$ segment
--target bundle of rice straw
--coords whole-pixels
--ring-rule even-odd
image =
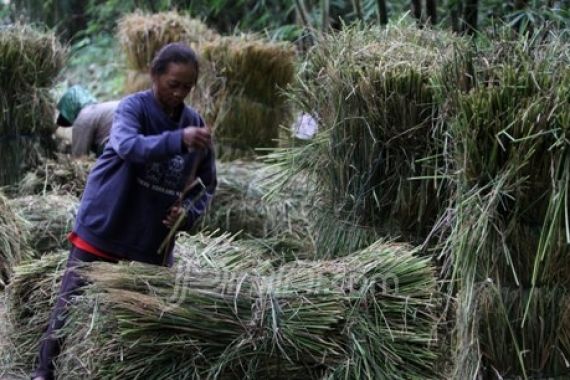
[[[36,253],[40,255],[46,252],[69,248],[67,239],[67,235],[72,229],[76,214],[79,201],[74,195],[65,195],[47,194],[43,196],[24,196],[9,200],[10,205],[21,222],[23,230],[27,231],[29,245]]]
[[[280,125],[289,125],[292,119],[291,108],[281,91],[294,81],[295,65],[295,53],[292,45],[285,43],[275,43],[266,41],[254,35],[244,35],[219,38],[202,46],[202,53],[216,77],[224,79],[214,92],[212,107],[203,110],[207,120],[210,120],[214,128],[220,150],[218,157],[230,159],[253,154],[253,148],[263,148],[276,146]]]
[[[5,162],[0,168],[0,185],[12,184],[18,180],[24,170],[35,165],[55,150],[55,145],[51,137],[53,126],[53,104],[49,93],[49,89],[63,66],[67,55],[67,49],[60,44],[54,34],[35,29],[27,25],[16,24],[0,27],[0,111],[0,155]]]
[[[2,319],[6,329],[6,335],[7,340],[0,348],[0,364],[7,372],[23,376],[30,373],[37,354],[41,336],[47,325],[51,311],[55,303],[68,255],[67,250],[41,256],[39,259],[29,261],[15,268],[13,279],[6,289],[6,312]]]
[[[28,245],[26,232],[22,230],[18,219],[10,205],[8,200],[0,192],[0,288],[4,288],[11,276],[13,268],[17,264],[24,259],[30,257],[31,253]]]
[[[0,68],[0,87],[4,90],[10,89],[22,95],[32,87],[49,88],[65,63],[67,51],[61,44],[53,33],[40,30],[24,24],[1,26],[0,33],[0,55],[2,64]]]
[[[103,379],[124,378],[302,378],[433,378],[432,365],[435,358],[430,347],[434,325],[435,278],[427,261],[414,256],[409,246],[379,243],[352,256],[337,261],[292,263],[267,276],[219,271],[189,271],[175,275],[166,269],[140,265],[118,266],[97,264],[85,269],[85,274],[93,284],[75,306],[67,325],[65,348],[58,361],[59,370],[69,376]]]
[[[531,299],[529,289],[499,288],[483,283],[476,290],[475,322],[472,326],[471,336],[477,343],[481,350],[482,362],[477,365],[478,355],[462,359],[472,368],[465,368],[465,372],[476,370],[484,378],[495,378],[498,374],[505,378],[568,378],[570,374],[568,366],[568,358],[570,354],[570,300],[567,288],[535,288],[536,293]],[[522,320],[527,306],[529,318],[527,324]],[[460,353],[473,355],[474,351],[464,351]]]
[[[185,42],[198,52],[202,43],[217,38],[217,34],[199,20],[174,12],[147,14],[138,12],[127,14],[118,21],[118,36],[119,42],[126,54],[127,66],[128,70],[124,88],[125,93],[132,93],[150,88],[151,83],[149,74],[150,64],[156,53],[166,44],[174,42]]]
[[[2,368],[17,374],[29,373],[33,368],[34,358],[37,353],[39,340],[47,324],[51,309],[55,303],[68,255],[68,251],[60,251],[43,255],[37,259],[15,267],[13,278],[6,290],[6,312],[4,320],[5,334],[9,339],[0,348],[0,373]],[[293,260],[291,258],[275,252],[270,249],[271,244],[262,239],[254,241],[238,240],[228,234],[224,234],[215,237],[201,234],[193,235],[184,234],[177,239],[175,249],[176,267],[175,271],[179,273],[190,269],[195,270],[211,269],[262,274],[270,273],[283,262]]]
[[[264,239],[251,240],[241,239],[236,239],[236,236],[226,232],[218,235],[201,233],[192,235],[184,233],[179,236],[176,241],[174,254],[176,259],[177,271],[211,269],[240,273],[253,272],[260,275],[264,275],[272,272],[283,263],[293,261],[296,257],[285,251],[277,251],[273,249],[272,240]]]
[[[166,44],[174,42],[185,42],[195,49],[203,42],[214,39],[217,35],[200,21],[174,12],[168,12],[150,14],[138,13],[127,14],[118,21],[118,34],[119,42],[126,54],[127,65],[129,69],[145,72],[149,72],[150,64],[156,52]]]
[[[303,246],[307,249],[312,245],[307,212],[310,184],[301,182],[303,178],[299,177],[297,182],[288,186],[280,188],[279,196],[275,196],[271,199],[264,199],[270,190],[264,183],[274,172],[268,166],[258,162],[234,161],[225,163],[217,163],[218,186],[212,203],[204,218],[196,228],[210,231],[219,230],[234,233],[241,232],[244,237],[265,238],[272,237],[277,238],[281,241],[288,241]]]
[[[457,358],[455,374],[457,378],[473,378],[490,368],[495,368],[497,376],[526,376],[537,369],[536,361],[523,359],[528,346],[518,344],[516,335],[507,324],[496,326],[509,341],[497,348],[514,347],[520,360],[510,361],[516,356],[504,353],[483,356],[480,339],[473,339],[478,317],[478,289],[484,284],[498,294],[503,292],[502,288],[517,288],[524,293],[525,306],[509,309],[513,294],[494,301],[497,309],[507,310],[510,321],[519,321],[524,329],[549,320],[551,311],[547,309],[549,295],[537,289],[564,288],[569,285],[570,266],[567,259],[570,249],[567,194],[570,187],[570,160],[567,131],[570,124],[570,59],[568,53],[570,46],[554,33],[546,31],[533,37],[523,36],[514,40],[507,32],[479,45],[474,53],[461,56],[472,65],[469,83],[463,88],[446,88],[450,121],[450,138],[453,143],[451,165],[457,174],[457,195],[451,232],[448,243],[452,280],[458,280]],[[551,370],[549,359],[544,357],[544,370]],[[531,345],[545,347],[549,344],[545,335],[543,342]],[[544,296],[544,300],[533,299]]]
[[[276,149],[269,159],[282,167],[281,181],[304,169],[314,176],[318,184],[318,200],[317,245],[329,251],[323,254],[331,255],[348,251],[344,243],[350,240],[337,238],[346,235],[346,229],[363,231],[361,242],[365,244],[387,234],[421,242],[428,234],[444,207],[448,196],[446,170],[441,154],[445,151],[445,135],[439,118],[441,103],[432,83],[454,60],[453,45],[465,46],[463,41],[449,33],[394,25],[385,29],[356,25],[328,35],[320,36],[297,75],[299,79],[290,89],[288,94],[292,101],[301,111],[314,116],[318,123],[318,132],[312,140],[293,142],[293,147]],[[451,86],[458,80],[450,75]]]
[[[26,173],[22,179],[15,185],[7,189],[7,192],[15,196],[31,195],[51,193],[62,195],[73,195],[79,198],[83,192],[88,174],[95,162],[93,158],[71,158],[67,155],[59,155],[54,159],[47,160],[33,170]]]

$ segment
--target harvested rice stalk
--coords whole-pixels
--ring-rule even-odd
[[[138,12],[126,15],[118,22],[118,34],[119,42],[126,54],[127,65],[129,69],[149,73],[150,64],[156,52],[166,44],[174,42],[185,42],[195,49],[204,41],[209,41],[216,38],[217,34],[200,21],[174,12],[155,13],[150,15]]]
[[[269,189],[264,182],[276,172],[262,163],[234,161],[226,163],[217,163],[218,187],[210,209],[201,222],[199,228],[211,231],[218,230],[234,233],[241,232],[244,237],[264,238],[273,237],[280,240],[297,241],[298,245],[310,250],[312,245],[307,212],[308,204],[308,194],[311,190],[311,185],[303,182],[303,176],[297,176],[297,182],[291,184],[280,189],[280,198],[266,199]]]
[[[398,26],[383,29],[375,27],[353,26],[333,34],[321,36],[297,75],[300,79],[289,88],[288,95],[293,103],[302,111],[315,116],[318,123],[318,133],[311,141],[296,141],[291,148],[276,149],[268,160],[282,168],[282,174],[278,180],[283,181],[299,171],[308,171],[317,181],[319,202],[313,202],[326,212],[316,233],[324,242],[334,240],[336,236],[327,236],[327,232],[335,230],[334,226],[326,226],[325,221],[335,225],[339,220],[351,229],[360,226],[370,229],[393,231],[392,236],[405,236],[407,241],[422,241],[427,236],[438,217],[443,212],[448,195],[447,171],[443,158],[445,150],[445,136],[439,116],[441,103],[433,82],[454,58],[453,45],[466,46],[463,41],[449,33]],[[339,246],[332,252],[348,252],[347,247]],[[324,244],[317,244],[321,248],[330,249]]]
[[[73,195],[77,197],[81,196],[83,192],[88,174],[95,162],[92,158],[71,159],[68,155],[60,155],[54,160],[47,160],[42,165],[38,165],[34,171],[28,172],[20,182],[15,186],[13,186],[7,190],[15,196],[43,194],[47,193],[51,193],[63,195]]]
[[[6,289],[6,313],[4,317],[7,329],[6,334],[8,341],[1,347],[4,351],[0,353],[0,363],[7,371],[26,376],[32,371],[41,335],[47,324],[52,308],[55,302],[69,252],[61,251],[61,252],[44,255],[36,260],[29,261],[15,268],[13,279]]]
[[[64,65],[67,57],[67,47],[62,46],[55,34],[50,32],[41,30],[26,24],[14,24],[0,27],[0,86],[2,92],[17,93],[25,93],[32,87],[50,87]]]
[[[220,75],[226,78],[226,85],[231,95],[241,95],[256,102],[261,103],[269,107],[280,107],[285,103],[286,99],[280,91],[293,82],[295,70],[295,54],[293,46],[287,43],[273,43],[266,41],[254,35],[240,35],[242,36],[223,37],[204,44],[202,48],[203,57],[214,65],[214,70]]]
[[[23,172],[54,153],[55,145],[51,137],[53,126],[53,105],[49,90],[66,59],[67,49],[60,44],[54,34],[38,30],[28,25],[17,24],[0,27],[0,155],[5,163],[0,168],[0,186],[13,184],[20,179]]]
[[[453,212],[452,229],[448,242],[449,261],[453,282],[459,289],[457,329],[459,345],[453,349],[460,355],[456,365],[457,379],[476,376],[483,353],[471,350],[470,341],[483,338],[471,335],[478,333],[478,287],[488,279],[498,286],[529,289],[529,295],[525,296],[526,310],[520,315],[509,315],[516,320],[520,319],[525,329],[549,318],[550,314],[532,313],[539,301],[533,299],[534,288],[550,288],[567,288],[570,269],[567,258],[570,243],[566,195],[570,185],[570,160],[567,131],[570,120],[570,96],[569,45],[552,32],[531,36],[523,36],[513,39],[506,34],[496,41],[483,41],[473,54],[470,85],[460,89],[447,89],[452,158],[451,165],[455,172],[458,192]],[[527,377],[526,370],[534,371],[534,363],[524,364],[513,355],[500,365],[493,364],[500,372],[507,367],[520,370],[523,377]],[[508,309],[508,297],[499,299],[497,308]],[[509,325],[501,324],[497,329],[508,329]],[[544,357],[543,365],[547,365],[548,358]]]
[[[280,126],[290,124],[292,120],[292,111],[282,90],[294,81],[295,55],[292,45],[288,44],[267,42],[254,35],[244,35],[237,37],[225,37],[214,40],[202,46],[202,55],[208,66],[218,78],[223,78],[221,82],[213,85],[211,90],[213,104],[201,111],[213,126],[218,143],[225,150],[220,150],[220,157],[227,160],[239,157],[248,157],[254,154],[254,149],[272,147],[276,146]]]
[[[64,195],[49,194],[42,196],[26,196],[12,199],[8,202],[22,222],[22,228],[28,231],[30,245],[37,253],[42,254],[50,251],[69,248],[67,239],[67,235],[72,229],[75,218],[78,205],[78,199],[72,195]]]
[[[10,205],[9,201],[0,193],[0,288],[4,288],[8,282],[12,274],[13,268],[17,264],[24,259],[29,258],[31,254],[28,245],[26,232],[22,230],[17,217]]]
[[[493,378],[499,376],[503,378],[561,378],[568,377],[570,373],[567,362],[570,352],[570,330],[567,322],[570,310],[570,299],[566,288],[539,288],[535,290],[536,295],[531,298],[529,289],[522,289],[499,287],[488,282],[478,285],[476,296],[476,321],[468,336],[463,336],[459,339],[466,339],[469,350],[461,351],[458,358],[460,362],[456,367],[455,378],[465,378],[474,374],[483,378]],[[530,302],[528,323],[522,323],[529,300]]]
[[[285,263],[294,261],[300,258],[310,259],[313,255],[311,251],[304,252],[300,246],[293,241],[279,240],[275,238],[253,239],[238,239],[239,236],[226,233],[219,234],[215,233],[205,234],[201,233],[193,235],[187,234],[182,234],[177,238],[175,248],[176,265],[180,267],[179,270],[193,269],[200,270],[221,270],[240,273],[255,273],[259,275],[264,275],[271,273]]]
[[[43,255],[36,260],[30,261],[16,267],[14,276],[6,292],[6,314],[1,322],[5,325],[5,335],[10,338],[0,348],[0,368],[18,374],[29,373],[32,369],[40,337],[46,325],[59,288],[68,255],[67,250],[56,253]],[[227,234],[216,237],[201,235],[192,236],[184,235],[178,239],[175,247],[176,269],[181,272],[189,269],[216,270],[247,272],[268,273],[285,258],[267,248],[270,244],[262,240],[254,241],[236,241]],[[3,212],[2,216],[8,214]]]
[[[408,246],[378,243],[366,250],[346,259],[327,262],[298,262],[266,276],[247,275],[229,272],[191,270],[177,275],[165,269],[140,265],[118,266],[96,265],[86,269],[86,275],[93,284],[74,311],[67,326],[68,339],[58,365],[62,373],[98,379],[145,377],[161,379],[206,377],[220,378],[268,377],[275,378],[320,378],[325,375],[335,378],[430,378],[434,355],[429,348],[434,321],[432,313],[434,307],[435,279],[427,261],[414,256]]]

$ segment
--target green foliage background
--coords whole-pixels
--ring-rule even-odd
[[[299,37],[299,9],[305,9],[310,26],[317,28],[323,24],[323,9],[328,9],[328,21],[332,27],[339,28],[356,20],[372,23],[377,22],[379,0],[234,0],[94,0],[12,0],[7,4],[0,5],[0,17],[6,21],[22,19],[36,23],[41,23],[56,29],[63,39],[73,40],[101,33],[109,34],[113,32],[117,20],[121,15],[137,10],[157,12],[175,9],[188,13],[193,17],[201,18],[211,27],[216,29],[221,33],[231,33],[237,30],[266,31],[272,38],[293,40]],[[570,20],[570,0],[510,0],[506,1],[494,0],[478,0],[478,29],[485,29],[500,23],[510,23],[513,27],[526,29],[540,26],[547,22],[556,24],[561,28],[568,28]],[[451,15],[455,12],[461,12],[467,2],[466,0],[442,0],[437,2],[438,24],[443,28],[452,27]],[[403,0],[385,1],[389,20],[395,20],[410,12],[411,1]]]

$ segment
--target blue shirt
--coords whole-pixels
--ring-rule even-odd
[[[150,90],[128,96],[121,101],[115,113],[109,141],[88,177],[73,231],[82,239],[100,250],[110,253],[119,258],[161,265],[163,258],[156,252],[170,230],[162,223],[169,209],[178,199],[194,173],[205,186],[196,186],[189,192],[182,203],[188,214],[186,229],[190,228],[199,216],[203,214],[213,195],[216,185],[216,172],[213,148],[197,151],[187,149],[183,143],[182,133],[185,126],[204,126],[203,120],[196,111],[185,105],[178,122],[173,121],[162,109]]]

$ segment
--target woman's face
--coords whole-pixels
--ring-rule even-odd
[[[154,93],[158,101],[165,109],[170,110],[176,109],[181,105],[188,94],[193,87],[196,81],[196,73],[193,65],[182,63],[169,63],[166,72],[162,74],[152,76]]]

